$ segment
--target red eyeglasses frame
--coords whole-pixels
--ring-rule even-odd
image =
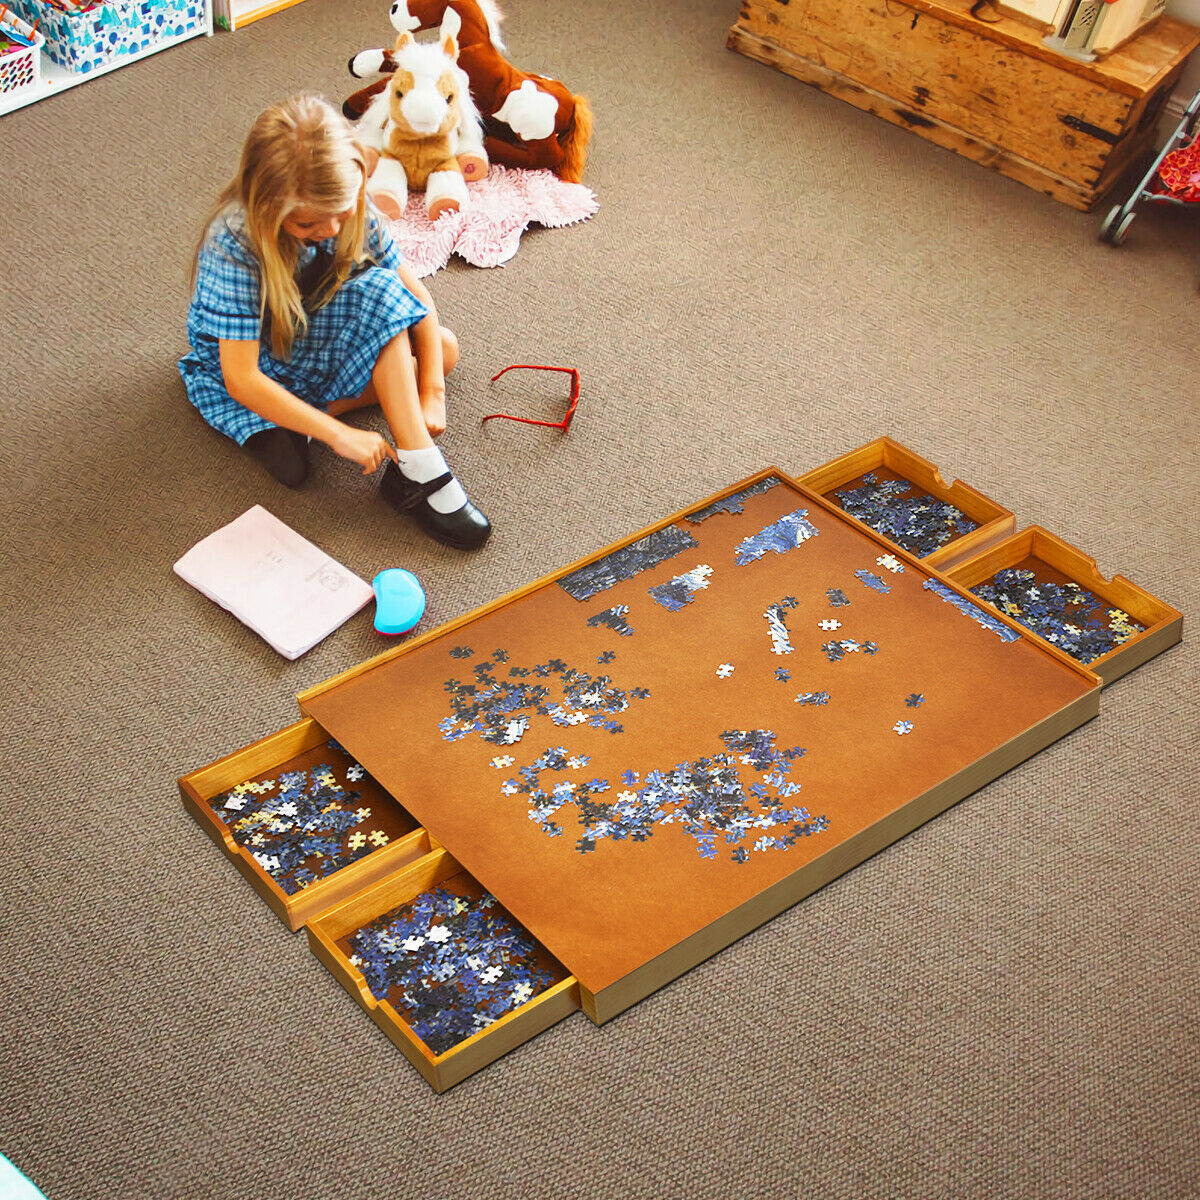
[[[578,404],[580,391],[580,374],[577,369],[569,367],[550,366],[535,364],[511,364],[490,378],[492,383],[512,369],[525,369],[562,372],[572,376],[572,385],[567,409],[563,420],[559,422],[545,421],[515,416],[504,413],[493,413],[481,418],[484,422],[494,419],[506,419],[528,424],[560,429],[566,434],[574,415]]]

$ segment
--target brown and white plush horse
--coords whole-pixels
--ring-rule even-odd
[[[464,72],[455,65],[458,49],[453,33],[446,29],[437,43],[418,44],[409,31],[401,33],[391,54],[395,67],[384,88],[372,101],[357,127],[360,140],[380,151],[380,160],[368,182],[368,194],[385,213],[398,218],[407,204],[409,188],[425,191],[427,213],[434,221],[443,211],[458,211],[469,199],[458,155],[463,149],[463,130],[474,131],[476,142],[481,136],[479,117],[469,96]]]
[[[493,0],[395,0],[390,9],[391,24],[402,33],[434,28],[454,28],[460,49],[458,60],[469,78],[471,95],[484,120],[484,147],[490,161],[523,168],[548,168],[568,182],[580,181],[592,130],[592,113],[585,96],[573,94],[556,79],[521,71],[505,60],[499,30],[500,13]],[[367,50],[355,56],[350,63],[351,74],[357,77],[393,70],[395,55],[385,50]],[[386,83],[380,81],[351,95],[342,107],[347,116],[356,120]]]

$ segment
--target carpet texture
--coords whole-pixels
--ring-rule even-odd
[[[292,664],[170,572],[182,550],[258,502],[366,579],[387,565],[415,570],[428,592],[430,626],[455,617],[770,463],[800,473],[884,432],[1083,549],[1193,617],[1200,607],[1195,516],[1200,427],[1195,362],[1200,232],[1190,211],[1145,212],[1120,251],[1096,242],[1101,214],[1083,215],[723,48],[735,3],[510,0],[505,28],[510,58],[589,95],[597,126],[585,179],[603,208],[571,231],[530,230],[503,272],[451,264],[430,281],[443,318],[462,338],[444,449],[497,527],[485,552],[469,557],[433,546],[391,512],[357,470],[318,447],[308,483],[288,493],[188,409],[179,380],[191,256],[203,213],[233,169],[247,124],[265,104],[305,87],[340,101],[356,87],[343,64],[390,30],[384,0],[310,0],[233,33],[199,39],[0,119],[3,598],[0,842],[0,1149],[54,1200],[153,1198],[594,1197],[1195,1197],[1200,1173],[1197,652],[1190,639],[1106,690],[1099,717],[600,1029],[578,1014],[439,1098],[216,850],[180,805],[174,779],[295,720],[295,693],[389,646],[365,612]],[[578,365],[584,392],[570,433],[479,418],[497,408],[552,418],[562,413],[562,380],[529,374],[519,401],[488,377],[512,361]]]

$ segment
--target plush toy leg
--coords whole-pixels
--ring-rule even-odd
[[[555,132],[559,101],[555,96],[538,88],[532,79],[525,78],[518,89],[510,91],[501,106],[492,114],[493,118],[508,125],[522,141],[535,141],[551,137]]]
[[[456,156],[463,178],[470,183],[485,178],[489,169],[489,161],[481,142],[478,151],[460,151]]]
[[[459,86],[458,93],[459,118],[452,143],[452,148],[464,177],[469,182],[484,178],[488,170],[488,161],[483,142],[483,126],[482,117],[470,93],[470,78],[462,68],[455,66],[455,77]],[[454,13],[453,8],[446,8],[447,16]]]
[[[383,73],[384,69],[386,52],[382,49],[371,49],[360,52],[349,60],[348,67],[350,75],[356,78],[362,78]]]
[[[426,208],[430,219],[435,221],[442,212],[458,212],[468,202],[468,194],[465,181],[461,173],[453,170],[440,170],[431,173],[426,184]]]
[[[404,170],[400,163],[393,159],[381,158],[368,182],[367,189],[369,196],[383,213],[393,219],[399,218],[404,212],[408,200],[407,180]]]
[[[488,173],[489,161],[485,148],[482,126],[478,119],[464,119],[460,123],[457,130],[457,146],[454,153],[463,176],[467,181],[471,182],[484,178]]]
[[[343,103],[342,108],[343,115],[349,120],[353,122],[361,118],[369,106],[372,100],[387,87],[388,79],[384,78],[374,82],[350,95]]]
[[[492,135],[484,139],[485,147],[491,162],[511,167],[533,170],[548,169],[557,173],[564,160],[564,153],[556,138],[551,137],[534,142],[511,142]]]

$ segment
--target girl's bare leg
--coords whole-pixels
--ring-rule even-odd
[[[379,354],[372,375],[373,389],[396,443],[396,465],[388,463],[379,485],[384,499],[399,511],[411,514],[424,531],[437,540],[460,549],[476,549],[485,543],[492,529],[486,517],[469,500],[459,481],[453,476],[440,449],[434,445],[420,392],[414,353],[409,337],[401,333],[392,339]]]
[[[388,343],[379,354],[371,379],[372,388],[398,448],[404,450],[432,448],[433,444],[422,413],[417,384],[415,361],[408,335],[400,333]]]
[[[342,398],[332,403],[327,410],[331,416],[338,416],[344,413],[380,404],[373,377],[359,396]],[[459,345],[457,336],[448,328],[443,325],[440,329],[443,359],[443,372],[448,374],[456,364],[459,358]],[[415,384],[417,367],[414,354],[413,369]]]

